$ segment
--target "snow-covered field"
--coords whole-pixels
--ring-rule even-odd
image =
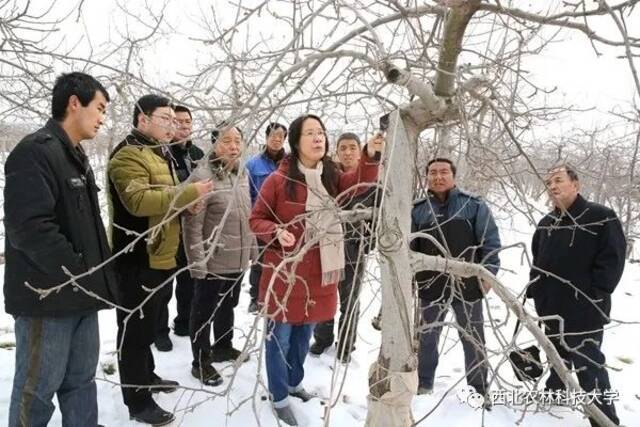
[[[174,425],[191,426],[276,426],[264,386],[266,379],[264,367],[258,365],[258,351],[253,353],[249,362],[242,365],[231,383],[233,368],[230,364],[217,364],[226,379],[224,386],[214,388],[202,387],[190,374],[191,353],[188,339],[171,335],[175,349],[169,353],[154,352],[158,374],[163,377],[178,380],[186,389],[167,395],[157,395],[157,402],[166,409],[173,409],[178,416]],[[370,363],[376,358],[380,342],[380,334],[371,327],[370,321],[379,309],[378,285],[365,284],[362,296],[363,303],[358,340],[353,362],[347,366],[334,363],[335,348],[318,358],[308,357],[304,386],[324,397],[332,396],[331,404],[318,398],[306,403],[292,398],[294,411],[302,426],[323,426],[327,415],[332,426],[353,426],[364,425],[367,409],[367,373]],[[512,407],[496,405],[490,413],[476,410],[461,401],[458,395],[465,384],[462,348],[458,342],[457,333],[451,329],[442,335],[441,342],[444,346],[436,378],[435,391],[432,395],[414,397],[413,411],[416,421],[425,418],[419,425],[452,426],[482,426],[500,427],[518,425],[532,427],[560,427],[587,426],[588,422],[581,414],[568,408],[555,408],[550,412],[535,413],[534,408]],[[640,347],[637,340],[640,336],[640,319],[640,264],[628,264],[622,281],[614,295],[612,318],[629,323],[616,326],[605,333],[604,350],[606,354],[613,387],[620,395],[617,407],[622,423],[628,426],[640,426],[640,367]],[[104,367],[115,366],[116,327],[115,312],[111,310],[100,313],[102,347],[97,375],[100,422],[108,427],[133,425],[123,404],[119,388],[112,384],[118,381],[118,372],[107,374]],[[12,318],[2,311],[0,318],[0,426],[6,423],[13,376],[14,349],[6,344],[14,342]],[[499,274],[504,283],[516,291],[522,288],[527,280],[528,268],[521,249],[510,249],[502,254],[503,271]],[[504,245],[520,241],[528,243],[533,230],[525,221],[511,218],[499,221]],[[242,331],[249,331],[255,321],[254,316],[246,314],[249,296],[243,291],[237,313],[235,346],[241,348],[245,339]],[[495,353],[490,359],[493,367],[498,369],[501,378],[510,382],[509,389],[521,385],[513,380],[510,366],[504,363],[504,356]],[[485,320],[489,309],[493,319],[503,320],[506,314],[501,303],[494,295],[490,295],[485,306]],[[499,349],[497,337],[487,327],[488,351]],[[513,330],[513,318],[500,332],[509,339]],[[56,410],[51,425],[61,425],[60,413]],[[370,260],[369,272],[376,275],[375,260]],[[171,310],[175,312],[175,304],[172,300]]]

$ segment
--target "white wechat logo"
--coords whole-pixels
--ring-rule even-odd
[[[475,410],[482,408],[484,401],[484,396],[476,391],[473,387],[469,386],[465,386],[458,390],[456,395],[461,403],[465,403]]]

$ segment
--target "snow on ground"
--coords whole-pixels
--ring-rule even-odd
[[[177,415],[176,426],[276,426],[264,386],[266,379],[264,368],[258,369],[258,351],[252,353],[251,360],[241,366],[228,391],[233,368],[229,363],[216,365],[226,378],[222,387],[202,387],[190,374],[191,353],[188,338],[171,336],[175,349],[169,353],[154,352],[158,375],[179,381],[187,389],[170,394],[156,395],[158,403],[166,409],[173,409]],[[568,408],[554,408],[551,413],[534,413],[530,407],[523,418],[523,407],[513,408],[496,405],[490,413],[472,408],[457,397],[464,385],[463,353],[455,331],[451,329],[441,337],[442,352],[433,395],[414,397],[413,411],[416,421],[425,418],[419,425],[454,426],[480,426],[503,427],[517,425],[529,427],[559,427],[588,426],[581,414]],[[308,357],[304,386],[324,397],[333,396],[330,426],[364,426],[367,410],[367,373],[370,363],[376,358],[380,342],[380,334],[371,327],[370,321],[379,309],[379,287],[366,282],[362,294],[362,311],[354,362],[346,366],[334,363],[335,349],[329,350],[319,358]],[[640,388],[637,384],[640,373],[639,324],[628,323],[616,326],[605,333],[604,350],[606,354],[613,388],[620,393],[617,409],[623,425],[640,426]],[[118,373],[106,373],[115,363],[116,330],[115,311],[100,312],[101,356],[97,374],[100,422],[108,427],[138,425],[130,420],[118,387],[112,384],[118,381]],[[625,322],[640,322],[640,264],[628,264],[622,281],[614,295],[612,317]],[[12,318],[2,311],[0,318],[0,425],[6,423],[13,376],[14,350],[9,344],[14,342]],[[522,258],[522,248],[506,250],[501,256],[504,269],[499,275],[504,284],[518,292],[526,283],[528,272],[526,258]],[[293,409],[302,426],[322,426],[330,405],[318,398],[306,403],[292,398]],[[529,242],[532,228],[524,219],[504,214],[500,221],[503,244]],[[249,296],[243,292],[236,313],[236,347],[243,346],[246,339],[242,331],[249,331],[256,318],[246,312]],[[500,377],[510,382],[509,389],[520,386],[513,378],[510,367],[499,354],[490,358],[493,368],[499,366]],[[506,313],[500,301],[491,293],[485,306],[485,320],[488,307],[494,321],[505,320]],[[489,352],[498,348],[497,337],[486,328]],[[509,339],[515,323],[511,315],[508,325],[500,331]],[[50,425],[55,426],[62,424],[57,409]],[[372,275],[377,274],[375,261],[370,261],[368,271]],[[176,304],[172,301],[172,317]]]

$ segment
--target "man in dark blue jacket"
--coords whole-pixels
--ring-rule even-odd
[[[283,146],[284,141],[287,135],[287,128],[282,124],[275,122],[268,124],[265,130],[266,142],[264,149],[258,154],[247,161],[246,166],[249,176],[250,193],[252,205],[254,205],[262,185],[268,176],[276,170],[285,153]],[[257,301],[258,297],[259,282],[262,270],[261,266],[263,247],[259,246],[259,252],[260,256],[259,260],[252,265],[249,278],[250,284],[250,294],[251,300],[248,311],[251,313],[256,313],[258,309]]]
[[[4,282],[5,310],[15,318],[16,362],[8,426],[43,426],[48,424],[55,407],[51,399],[56,393],[64,425],[96,427],[98,416],[95,377],[99,354],[98,310],[108,308],[108,303],[118,303],[116,277],[110,264],[100,267],[111,255],[101,217],[94,174],[80,142],[95,137],[103,122],[109,97],[104,87],[94,77],[81,73],[62,74],[56,81],[52,93],[51,118],[44,127],[20,141],[12,151],[5,164],[4,212],[6,268]],[[54,291],[44,298],[30,288]]]
[[[498,230],[487,204],[481,199],[459,190],[455,185],[456,167],[450,160],[445,158],[437,158],[430,161],[427,167],[428,197],[415,203],[412,212],[412,231],[428,234],[438,241],[447,252],[443,254],[429,238],[414,238],[411,247],[415,251],[431,255],[451,257],[474,263],[480,263],[493,273],[497,273],[500,263],[498,252],[501,245]],[[444,320],[449,308],[453,308],[464,352],[467,383],[483,396],[487,394],[487,366],[483,325],[482,298],[489,288],[476,277],[460,278],[432,271],[420,271],[414,276],[418,286],[424,324],[420,336],[419,365],[419,394],[427,394],[433,390],[435,373],[439,358],[438,343]]]
[[[555,209],[542,218],[534,234],[532,242],[533,266],[530,274],[531,284],[527,290],[527,296],[533,298],[539,316],[560,316],[563,320],[563,326],[558,320],[544,319],[545,331],[570,370],[574,367],[581,387],[588,392],[595,391],[599,397],[594,403],[615,423],[619,422],[613,402],[602,398],[602,393],[611,388],[606,367],[605,357],[601,350],[603,327],[608,322],[611,308],[611,296],[621,277],[624,269],[626,243],[620,222],[613,209],[585,200],[579,193],[579,182],[577,173],[570,166],[562,165],[551,170],[545,182]],[[565,389],[565,385],[553,369],[545,384],[547,389],[556,391]],[[590,419],[592,426],[597,426],[596,422]]]

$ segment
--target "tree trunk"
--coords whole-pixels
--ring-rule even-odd
[[[399,427],[412,425],[411,401],[417,390],[417,360],[413,346],[413,302],[411,282],[413,274],[411,269],[407,236],[410,232],[413,185],[417,142],[417,135],[412,125],[407,129],[400,109],[391,114],[387,143],[380,175],[381,184],[385,189],[378,228],[378,246],[380,257],[382,288],[382,343],[378,359],[370,366],[369,377],[370,394],[368,398],[369,408],[365,426],[390,426]]]
[[[409,239],[417,154],[417,138],[422,130],[447,121],[447,117],[458,116],[459,112],[454,103],[446,103],[444,99],[453,96],[455,85],[455,70],[466,26],[481,0],[471,0],[457,4],[449,10],[446,20],[439,60],[435,91],[406,72],[388,64],[383,68],[388,81],[405,87],[419,99],[391,114],[381,177],[381,185],[385,190],[377,230],[380,259],[382,290],[382,344],[377,361],[370,367],[369,376],[370,393],[368,397],[369,406],[366,423],[368,427],[400,427],[414,425],[410,403],[417,390],[418,385],[416,352],[413,345],[413,302],[412,283],[413,273],[410,262]],[[448,134],[446,127],[442,136]]]
[[[437,96],[450,97],[454,95],[457,62],[462,46],[462,41],[468,24],[473,14],[478,10],[481,0],[468,0],[470,1],[452,2],[452,7],[448,9],[441,45],[435,84],[435,93]]]

